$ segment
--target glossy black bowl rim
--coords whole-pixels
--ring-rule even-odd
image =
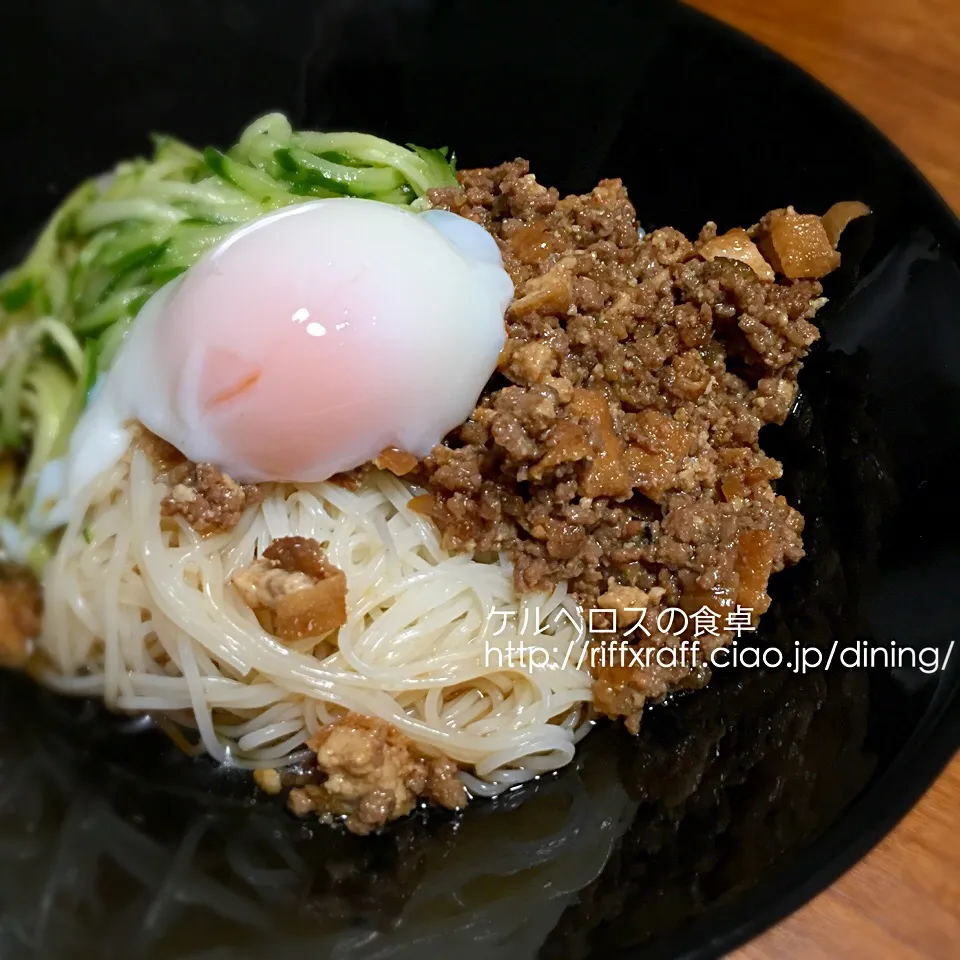
[[[953,676],[945,674],[929,710],[886,770],[843,812],[836,823],[758,891],[740,892],[729,906],[719,908],[681,932],[646,946],[633,947],[616,954],[624,960],[710,960],[722,957],[776,925],[825,890],[861,860],[891,832],[927,792],[960,749],[960,670],[954,670]],[[960,252],[960,218],[911,159],[872,122],[846,100],[807,71],[759,41],[712,16],[684,5],[679,12],[679,20],[689,22],[689,28],[713,33],[763,59],[804,85],[816,87],[824,99],[871,135],[878,150],[884,151],[907,171],[917,190],[926,200],[941,237],[950,236]]]
[[[762,894],[742,892],[734,903],[711,914],[706,920],[694,922],[689,928],[663,942],[644,948],[632,948],[617,955],[618,960],[713,960],[721,958],[777,925],[824,891],[856,865],[888,835],[921,800],[960,749],[960,678],[956,676],[936,709],[932,708],[889,767],[841,816],[839,820],[777,876],[765,884]]]

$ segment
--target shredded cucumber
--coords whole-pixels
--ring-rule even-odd
[[[421,208],[428,188],[456,185],[454,160],[442,150],[405,147],[368,134],[294,131],[285,116],[273,112],[251,123],[226,153],[209,146],[201,151],[170,136],[154,136],[153,156],[121,162],[109,176],[81,183],[52,215],[25,260],[0,278],[0,528],[25,533],[37,476],[49,460],[63,455],[97,376],[107,370],[142,304],[163,285],[179,275],[238,226],[270,211],[315,198],[350,196]],[[38,563],[50,554],[50,541],[31,548]]]

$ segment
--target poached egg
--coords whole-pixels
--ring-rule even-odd
[[[71,438],[66,492],[79,490],[124,455],[130,443],[129,423],[138,421],[196,462],[210,461],[241,482],[316,482],[366,463],[391,447],[423,458],[448,432],[468,418],[507,338],[503,316],[515,292],[494,239],[476,223],[440,209],[419,213],[371,200],[337,197],[290,206],[240,227],[181,276],[164,286],[144,305]]]

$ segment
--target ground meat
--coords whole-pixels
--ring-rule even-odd
[[[274,768],[262,768],[254,771],[253,778],[259,788],[269,795],[278,795],[282,790],[282,782],[280,774],[278,770]]]
[[[308,637],[320,637],[346,623],[346,574],[328,561],[320,543],[314,539],[292,536],[274,540],[260,557],[233,575],[232,582],[243,600],[257,615],[264,628],[284,642],[292,642]]]
[[[140,423],[130,425],[137,445],[146,455],[158,473],[165,474],[177,467],[181,466],[187,462],[185,455],[177,448],[153,433]]]
[[[261,502],[264,495],[263,486],[238,483],[211,463],[194,463],[187,461],[175,467],[163,476],[171,490],[161,503],[161,514],[168,517],[182,516],[199,534],[225,533],[236,526],[245,511]]]
[[[307,744],[316,753],[316,781],[292,788],[288,796],[288,807],[300,817],[314,813],[324,819],[343,818],[347,829],[356,834],[367,834],[412,811],[420,796],[448,809],[459,809],[467,803],[467,794],[457,775],[457,765],[445,758],[427,758],[408,738],[384,721],[351,712],[335,723],[323,727]]]
[[[771,487],[782,469],[759,449],[758,434],[765,423],[782,423],[794,403],[800,362],[819,335],[811,320],[824,300],[817,278],[839,259],[834,250],[822,251],[820,218],[767,216],[755,228],[718,235],[715,223],[707,224],[695,243],[668,226],[641,237],[632,205],[620,180],[604,180],[588,195],[564,197],[537,183],[526,161],[517,159],[495,168],[460,171],[460,187],[431,191],[430,202],[482,224],[496,239],[517,294],[505,317],[509,336],[494,376],[468,422],[453,432],[420,464],[415,478],[429,491],[425,504],[449,550],[507,550],[513,559],[518,591],[547,590],[563,579],[584,608],[619,610],[648,605],[651,620],[670,606],[725,614],[737,606],[751,607],[753,620],[766,609],[768,576],[802,557],[802,517]],[[634,730],[644,701],[705,680],[704,672],[688,666],[642,668],[606,665],[596,670],[595,700],[602,713],[627,716]],[[651,630],[631,642],[652,646],[677,645],[684,638]],[[705,645],[728,643],[732,634],[721,629]]]
[[[19,667],[24,665],[29,657],[31,642],[40,632],[42,616],[42,594],[36,579],[28,569],[7,564],[0,564],[0,667]]]
[[[318,581],[333,577],[342,571],[328,561],[322,546],[316,539],[299,536],[287,536],[276,539],[263,551],[262,558],[275,564],[283,571],[302,574]]]
[[[362,486],[368,474],[376,468],[374,463],[368,463],[352,470],[338,473],[331,476],[328,481],[353,492],[358,491]]]

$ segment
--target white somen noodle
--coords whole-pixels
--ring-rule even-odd
[[[184,522],[161,517],[161,501],[168,491],[139,447],[131,452],[76,499],[59,549],[46,570],[42,681],[63,692],[99,696],[113,709],[161,713],[196,732],[201,746],[215,758],[248,767],[279,766],[296,758],[312,733],[351,710],[391,723],[429,754],[449,756],[464,768],[463,779],[474,793],[489,795],[569,762],[578,738],[586,731],[591,677],[575,667],[580,646],[576,606],[561,586],[549,596],[516,597],[508,561],[485,562],[443,551],[430,521],[407,507],[417,490],[389,473],[372,472],[355,492],[331,483],[278,485],[228,533],[202,537]],[[253,561],[276,538],[298,535],[317,539],[348,580],[347,623],[332,634],[284,644],[266,632],[231,584],[232,574]],[[550,653],[546,666],[505,654],[508,643],[518,646],[525,622],[544,630],[532,640],[532,625],[523,634],[524,641]]]

